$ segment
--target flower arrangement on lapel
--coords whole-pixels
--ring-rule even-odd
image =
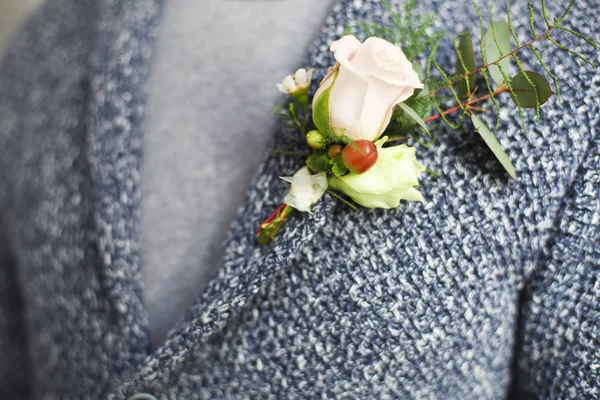
[[[436,60],[436,52],[442,39],[442,33],[428,34],[433,22],[432,16],[416,14],[417,0],[406,0],[401,10],[388,5],[391,24],[386,26],[365,21],[360,27],[367,39],[362,42],[349,33],[329,46],[336,61],[320,83],[311,103],[308,95],[314,69],[300,69],[277,85],[278,89],[291,97],[288,108],[278,110],[278,115],[300,131],[308,144],[306,164],[290,177],[283,177],[291,186],[281,205],[259,227],[257,237],[260,245],[272,241],[294,208],[307,213],[326,191],[351,207],[397,208],[401,200],[422,201],[418,178],[423,171],[436,175],[416,160],[416,148],[399,143],[410,138],[427,149],[435,142],[427,124],[437,121],[457,130],[467,118],[512,179],[517,177],[510,159],[493,133],[476,114],[485,111],[481,105],[488,103],[492,105],[500,123],[500,104],[495,98],[506,92],[516,105],[524,126],[523,108],[534,108],[539,121],[541,107],[554,93],[546,78],[538,72],[525,70],[519,56],[524,48],[532,51],[542,70],[553,82],[560,102],[560,89],[556,78],[544,62],[536,46],[542,41],[546,41],[594,68],[594,64],[580,54],[558,42],[552,34],[560,30],[576,36],[598,50],[598,44],[576,31],[562,25],[576,0],[572,0],[560,17],[550,20],[545,0],[541,0],[542,17],[547,29],[541,33],[536,31],[534,8],[529,0],[531,39],[525,43],[520,42],[511,19],[510,6],[507,0],[506,19],[495,19],[491,7],[488,28],[477,5],[472,2],[480,24],[479,66],[470,31],[452,37],[457,60],[454,72],[445,71]],[[482,76],[484,84],[477,85],[477,75]],[[518,72],[511,77],[510,70],[515,67]],[[430,139],[423,143],[422,134]]]

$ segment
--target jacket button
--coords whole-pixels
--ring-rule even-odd
[[[138,393],[128,398],[128,400],[157,400],[157,398],[150,394],[146,393]]]

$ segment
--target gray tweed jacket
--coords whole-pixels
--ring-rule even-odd
[[[563,85],[563,105],[551,100],[538,124],[528,113],[529,131],[520,129],[516,110],[506,103],[498,136],[516,166],[520,180],[509,181],[479,138],[469,130],[437,130],[438,144],[429,150],[419,149],[419,158],[442,177],[424,177],[425,203],[406,203],[396,210],[351,210],[326,195],[310,215],[294,215],[274,244],[263,248],[255,246],[255,228],[281,199],[286,187],[277,177],[292,174],[303,160],[268,154],[230,230],[226,253],[217,274],[161,348],[149,352],[146,313],[142,304],[139,253],[140,168],[144,113],[144,87],[151,60],[152,40],[160,11],[160,0],[49,0],[14,41],[0,70],[0,399],[152,398],[185,399],[275,398],[339,399],[596,399],[600,398],[600,88],[599,74],[551,47],[542,52]],[[364,18],[381,18],[385,8],[376,0],[341,0],[327,21],[307,60],[322,76],[331,60],[327,44]],[[477,25],[469,2],[422,0],[422,9],[435,11],[438,27],[452,34]],[[584,33],[598,39],[597,0],[579,0],[570,19]],[[525,0],[515,0],[512,11],[524,41],[529,33]],[[446,67],[454,64],[452,45],[444,41],[439,59]],[[274,136],[275,147],[291,141],[291,133],[283,129]],[[567,4],[562,0],[550,3],[550,13],[557,16]],[[587,56],[600,63],[599,54],[582,47]],[[565,34],[557,38],[575,45]]]

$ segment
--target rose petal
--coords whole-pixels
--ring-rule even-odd
[[[357,50],[362,46],[361,42],[355,37],[351,35],[346,35],[338,40],[333,42],[330,47],[330,51],[334,53],[334,56],[338,62],[341,62],[338,57],[343,60],[348,60],[352,59]]]

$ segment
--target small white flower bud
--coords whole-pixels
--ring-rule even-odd
[[[288,93],[293,93],[296,89],[297,87],[293,78],[290,75],[285,78],[284,79],[282,83],[283,87],[287,90]]]
[[[294,74],[286,76],[281,83],[277,83],[278,90],[283,93],[288,94],[298,99],[302,102],[305,102],[312,78],[314,72],[314,68],[307,70],[303,68],[299,68]]]
[[[300,87],[306,86],[307,84],[307,74],[306,69],[302,68],[297,70],[294,77],[296,85]]]

